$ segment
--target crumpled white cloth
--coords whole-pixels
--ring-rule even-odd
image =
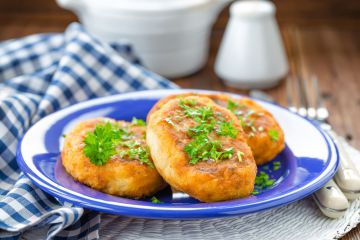
[[[222,239],[271,240],[276,239],[299,240],[324,240],[338,238],[342,237],[360,222],[360,198],[352,202],[346,213],[342,218],[336,219],[331,219],[324,216],[313,201],[312,196],[302,200],[277,208],[265,211],[237,217],[200,220],[163,220],[141,219],[131,218],[106,214],[102,214],[102,223],[100,227],[100,239],[106,240],[115,239],[123,240],[132,239],[155,239],[178,240],[189,239],[193,240],[208,239],[212,239],[217,240]],[[347,151],[354,161],[358,161],[360,166],[360,152],[352,147],[343,140]],[[25,234],[25,239],[38,239],[41,235],[41,231],[37,233]]]

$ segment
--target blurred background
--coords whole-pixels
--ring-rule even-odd
[[[330,122],[336,130],[356,147],[360,149],[360,130],[358,123],[360,115],[360,1],[356,0],[278,0],[273,1],[277,8],[276,17],[278,21],[286,50],[290,67],[290,74],[296,74],[305,77],[314,74],[318,76],[323,99],[331,114]],[[62,32],[70,22],[78,21],[76,16],[71,12],[60,8],[55,1],[47,0],[34,0],[30,1],[18,0],[0,0],[0,40],[4,40],[42,32]],[[214,62],[229,16],[229,10],[227,6],[222,11],[213,27],[210,40],[210,54],[205,66],[199,71],[189,76],[177,78],[171,78],[175,83],[185,88],[214,89],[248,94],[248,91],[227,87],[215,73],[214,68]],[[265,91],[280,103],[286,105],[285,81],[281,81],[280,85]],[[292,67],[300,61],[296,68]]]

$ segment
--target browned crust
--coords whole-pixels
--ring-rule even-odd
[[[105,164],[101,166],[94,165],[90,161],[83,153],[83,149],[84,145],[83,141],[87,133],[95,128],[96,124],[103,122],[105,118],[98,118],[81,122],[66,136],[62,152],[62,163],[65,169],[72,177],[78,181],[104,193],[137,199],[146,196],[150,196],[164,188],[166,184],[156,170],[136,160],[132,160],[120,159],[120,157],[114,157]],[[145,127],[138,126],[133,128],[138,136],[145,134]],[[119,124],[127,125],[126,122],[120,121]],[[116,122],[111,119],[106,119],[107,121]]]
[[[178,107],[179,99],[173,99],[169,101],[157,111],[153,112],[149,118],[147,130],[147,143],[157,169],[162,177],[173,187],[188,194],[197,199],[204,202],[208,202],[223,201],[248,196],[252,193],[257,169],[251,151],[246,142],[246,139],[240,125],[236,120],[236,116],[226,109],[221,107],[208,98],[193,96],[187,98],[195,99],[197,103],[212,107],[214,111],[221,113],[223,117],[232,122],[239,132],[234,140],[229,137],[220,137],[220,140],[224,145],[233,147],[235,152],[239,150],[244,153],[241,163],[237,158],[236,154],[230,159],[217,162],[208,161],[195,164],[190,164],[188,155],[184,152],[183,148],[186,143],[190,141],[185,132],[177,130],[170,124],[165,121],[165,118],[173,116]]]
[[[229,99],[239,104],[240,105],[244,105],[246,109],[255,111],[257,113],[261,113],[256,116],[254,120],[254,127],[257,129],[261,128],[264,130],[254,132],[249,128],[245,127],[244,130],[246,134],[247,138],[248,144],[252,150],[257,165],[261,165],[266,163],[272,160],[284,149],[285,145],[285,139],[283,131],[278,123],[271,113],[258,104],[254,101],[248,98],[234,98],[229,96],[225,94],[199,94],[188,92],[190,93],[186,93],[168,96],[158,101],[153,107],[148,114],[147,121],[153,113],[157,111],[167,102],[172,99],[176,98],[180,98],[188,96],[202,96],[209,97],[221,106],[226,107]],[[267,132],[270,130],[275,130],[279,133],[279,137],[278,141],[273,141]]]

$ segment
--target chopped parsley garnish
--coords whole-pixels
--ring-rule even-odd
[[[199,136],[201,134],[207,134],[213,131],[215,127],[213,122],[209,123],[203,121],[198,125],[194,127],[190,128],[189,127],[187,134],[191,137],[195,136]]]
[[[243,116],[239,115],[238,114],[238,118],[242,127],[245,128],[246,126],[246,122]]]
[[[265,188],[273,185],[275,181],[274,179],[269,179],[269,175],[262,171],[261,171],[259,175],[256,177],[255,181],[255,185],[259,187],[260,189],[264,189]]]
[[[253,137],[257,130],[254,126],[254,119],[251,119],[252,116],[256,113],[255,110],[251,109],[249,109],[245,106],[235,102],[230,99],[229,98],[227,105],[227,109],[228,109],[232,112],[237,115],[238,118],[242,127],[245,128],[250,128],[251,132],[252,131],[249,135],[249,137]],[[241,110],[237,111],[236,110],[241,107],[241,108],[245,108],[245,110]],[[258,130],[261,131],[263,130]]]
[[[209,106],[203,106],[195,108],[193,107],[196,105],[196,101],[195,100],[187,99],[182,99],[179,101],[179,105],[183,110],[186,116],[189,117],[193,118],[197,121],[205,120],[213,116],[213,112],[211,107]]]
[[[278,141],[279,139],[279,132],[276,130],[272,129],[268,131],[269,136],[271,137],[272,141]]]
[[[151,198],[151,202],[156,204],[163,203],[163,202],[158,199],[154,196]]]
[[[65,138],[66,138],[66,134],[62,134],[62,137]]]
[[[84,140],[85,145],[83,149],[84,155],[90,159],[90,162],[96,165],[103,165],[116,153],[115,148],[115,142],[120,139],[120,132],[118,129],[118,127],[108,122],[104,124],[97,124],[93,132],[88,132]]]
[[[255,181],[255,185],[254,190],[252,194],[256,195],[257,194],[262,190],[266,189],[274,185],[275,181],[275,179],[270,179],[270,176],[266,173],[264,171],[260,171],[256,177]],[[275,171],[281,168],[281,162],[277,161],[273,161],[272,164],[272,170],[270,168],[269,170],[269,165],[263,166],[262,168],[263,170],[267,170],[271,173],[272,171],[273,170]]]
[[[255,114],[255,110],[251,109],[250,109],[246,112],[245,117],[248,118],[254,114]]]
[[[277,161],[273,162],[273,169],[274,171],[279,170],[281,166],[281,162]]]
[[[205,120],[212,116],[213,114],[212,110],[210,106],[202,106],[200,107],[195,109],[190,107],[185,109],[184,110],[186,116],[189,117],[193,118],[197,121]]]
[[[133,139],[133,134],[125,128],[120,128],[118,125],[108,122],[103,124],[97,124],[93,132],[88,132],[84,140],[85,145],[83,149],[84,155],[90,159],[90,162],[96,165],[103,165],[107,163],[111,158],[113,156],[117,154],[121,157],[127,156],[130,160],[137,160],[151,167],[155,167],[151,161],[149,151],[146,147],[141,146],[140,142]],[[116,149],[119,145],[122,149]]]
[[[239,105],[235,102],[230,99],[229,98],[227,105],[227,109],[228,109],[232,112],[236,111],[235,110]]]
[[[176,129],[178,129],[176,125],[169,116],[168,118],[165,118],[165,121],[171,125]]]
[[[195,164],[201,161],[206,161],[210,160],[216,162],[220,160],[229,159],[233,156],[235,150],[231,147],[225,149],[220,142],[221,141],[213,140],[208,136],[214,131],[219,136],[224,136],[236,138],[238,131],[232,123],[232,121],[228,122],[217,113],[216,114],[210,106],[196,106],[196,101],[189,99],[180,99],[179,104],[180,107],[183,111],[185,116],[194,119],[198,124],[188,129],[187,134],[192,140],[184,146],[184,150],[190,158],[190,164]],[[214,117],[217,116],[217,119]]]
[[[123,157],[127,156],[130,160],[134,160],[136,159],[145,164],[146,164],[151,167],[154,168],[154,164],[150,161],[149,156],[150,156],[149,151],[148,149],[144,147],[140,147],[139,145],[133,145],[129,144],[128,147],[129,148],[125,150],[121,150],[119,153],[121,157]]]
[[[215,161],[232,158],[233,152],[233,148],[224,149],[223,151],[222,146],[219,141],[215,141],[211,140],[205,135],[201,135],[196,137],[191,141],[189,143],[185,145],[184,150],[190,157],[191,158],[190,162],[191,164],[195,164],[200,161],[204,161],[211,160]]]
[[[133,117],[131,122],[133,125],[140,126],[146,126],[146,122],[140,119],[138,119],[135,117]]]
[[[219,128],[216,130],[218,135],[221,136],[229,136],[233,138],[237,138],[236,137],[238,133],[238,129],[235,128],[231,121],[229,122],[224,121],[219,124]]]
[[[251,133],[256,133],[257,130],[254,125],[254,119],[252,119],[249,117],[253,114],[247,114],[243,116],[242,115],[238,115],[238,119],[239,119],[241,124],[243,128],[251,128],[249,129],[253,132]]]
[[[260,193],[258,191],[254,189],[252,193],[254,195],[256,195]]]
[[[181,106],[184,105],[195,106],[197,104],[196,100],[192,99],[180,99],[179,105]]]
[[[231,147],[226,149],[225,149],[220,156],[219,159],[230,159],[232,156],[234,152],[234,151],[233,147]]]
[[[242,162],[242,156],[245,154],[243,152],[239,151],[237,151],[237,155],[239,162]]]
[[[275,181],[274,179],[269,179],[269,175],[262,171],[261,170],[257,176],[256,175],[255,182],[255,188],[253,192],[253,194],[258,194],[260,190],[261,190],[265,189],[274,185]]]

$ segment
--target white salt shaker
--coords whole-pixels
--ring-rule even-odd
[[[288,64],[283,44],[278,26],[275,17],[276,8],[272,2],[264,0],[245,0],[233,3],[230,8],[230,19],[225,32],[217,57],[215,65],[215,71],[218,76],[224,80],[225,84],[233,87],[245,89],[254,88],[269,88],[274,86],[288,73]]]

